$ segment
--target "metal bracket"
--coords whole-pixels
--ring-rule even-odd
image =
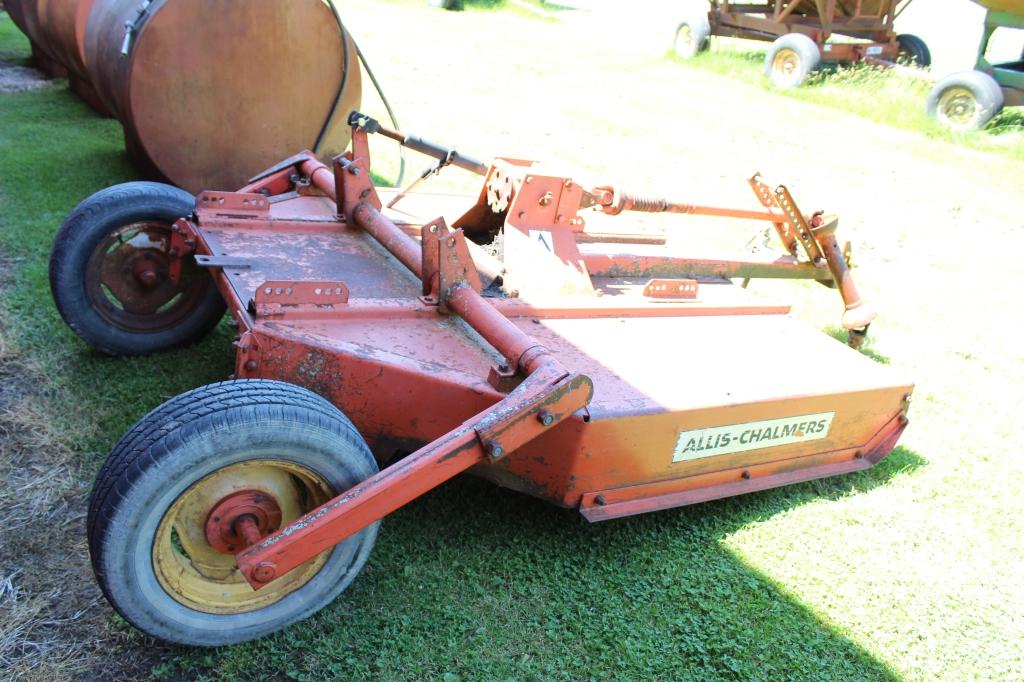
[[[183,258],[195,252],[198,236],[196,230],[188,220],[183,218],[176,221],[171,228],[171,235],[168,253],[170,257],[168,265],[168,279],[176,285],[180,280]]]
[[[238,350],[236,358],[236,370],[235,375],[242,378],[254,376],[254,374],[259,368],[261,357],[261,346],[258,337],[250,332],[246,332],[239,337],[234,343]]]
[[[516,368],[504,363],[499,365],[492,365],[489,370],[487,380],[489,385],[496,390],[502,393],[508,393],[516,388],[522,382],[523,377]]]
[[[699,284],[697,280],[691,279],[657,279],[652,279],[644,286],[644,297],[662,299],[696,299],[699,291]]]
[[[798,256],[798,245],[802,246],[813,264],[820,266],[825,266],[822,253],[805,218],[799,210],[787,188],[782,184],[773,190],[765,183],[758,173],[748,180],[763,207],[779,209],[786,216],[786,222],[773,223],[784,246],[791,255]]]
[[[795,223],[789,212],[781,207],[776,193],[766,184],[758,172],[748,180],[751,187],[761,204],[766,208],[776,208],[782,210],[788,221],[772,223],[785,249],[794,257],[799,256],[799,245],[804,241],[799,237],[800,226]],[[789,201],[791,207],[796,211],[790,196]],[[810,239],[810,230],[804,230],[804,231]]]
[[[439,218],[422,226],[421,232],[423,253],[422,260],[422,272],[423,294],[436,299],[440,305],[442,310],[446,309],[446,302],[452,291],[459,286],[469,286],[478,293],[482,291],[482,283],[461,229],[452,231],[447,226],[443,218]]]
[[[332,313],[337,306],[348,304],[349,291],[345,283],[330,281],[267,281],[257,289],[251,306],[256,317],[290,317]]]
[[[306,161],[315,160],[315,156],[309,151],[303,151],[264,170],[248,180],[246,184],[253,184],[274,174],[289,167],[297,166]]]
[[[256,193],[243,193],[203,191],[196,198],[196,212],[202,217],[245,219],[268,219],[270,211],[270,200],[262,194]]]
[[[787,216],[789,223],[796,231],[796,236],[814,265],[825,265],[822,252],[814,237],[810,226],[800,212],[787,188],[783,185],[779,185],[774,192],[773,197],[778,207]]]
[[[210,268],[233,269],[237,270],[244,269],[249,269],[253,266],[249,261],[235,257],[227,256],[211,256],[197,255],[195,258],[197,265],[204,268]]]
[[[488,457],[493,462],[498,460],[541,435],[545,431],[567,418],[589,403],[593,395],[593,383],[586,375],[566,375],[549,389],[534,396],[527,402],[506,406],[489,414],[474,427]]]

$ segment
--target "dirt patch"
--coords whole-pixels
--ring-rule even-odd
[[[39,89],[46,86],[49,82],[43,74],[35,69],[27,67],[21,64],[15,63],[0,57],[0,93],[18,92]]]
[[[89,487],[48,414],[40,391],[49,384],[42,370],[30,360],[11,349],[3,312],[0,308],[0,624],[0,665],[6,679],[48,680],[137,678],[146,676],[155,659],[139,655],[139,639],[113,618],[91,574],[85,537],[85,520]],[[0,259],[0,290],[4,289],[16,262]],[[133,639],[131,657],[118,656],[129,636]]]

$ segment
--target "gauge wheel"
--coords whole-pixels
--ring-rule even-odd
[[[243,379],[204,386],[169,400],[138,422],[113,449],[94,481],[87,522],[90,554],[95,576],[107,600],[131,625],[156,638],[185,645],[216,646],[235,644],[270,634],[323,608],[344,591],[364,565],[377,537],[378,521],[255,591],[237,569],[236,554],[375,474],[379,467],[355,427],[335,406],[308,390],[282,382]]]
[[[767,54],[765,64],[765,73],[772,83],[781,88],[791,88],[798,87],[806,81],[811,72],[818,68],[821,62],[821,52],[817,44],[810,38],[802,34],[792,33],[780,37],[773,42]]]
[[[69,216],[54,238],[49,269],[52,296],[63,319],[80,337],[97,350],[110,355],[144,355],[190,343],[202,338],[223,316],[225,306],[209,273],[197,265],[193,257],[184,258],[177,283],[169,277],[171,229],[176,220],[194,212],[195,197],[178,188],[153,182],[130,182],[105,189],[84,200]]]
[[[938,83],[929,94],[926,107],[926,112],[944,126],[959,131],[981,128],[1003,109],[1004,97],[1002,90],[996,81],[989,75],[978,71],[967,71],[950,75]]]
[[[678,25],[673,45],[673,51],[675,55],[683,59],[690,59],[709,48],[711,31],[707,15],[685,20]]]

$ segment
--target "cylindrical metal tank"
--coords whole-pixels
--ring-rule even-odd
[[[85,63],[84,50],[84,35],[86,25],[94,0],[35,0],[38,23],[38,40],[43,49],[66,69],[72,91],[103,115],[110,115],[91,86]]]
[[[66,69],[45,46],[41,34],[38,0],[6,0],[6,8],[14,23],[28,38],[30,42],[34,61],[37,67],[49,77],[67,77]]]
[[[354,41],[342,34],[331,10],[322,0],[94,0],[85,33],[85,63],[98,96],[124,125],[127,148],[138,163],[189,191],[237,188],[256,172],[303,149],[313,147],[333,108],[336,113],[317,151],[321,157],[342,152],[351,138],[346,115],[360,105],[361,79]],[[336,108],[335,101],[343,82],[344,90]]]
[[[73,74],[80,79],[87,79],[82,44],[86,22],[93,0],[36,0],[36,12],[38,19],[39,43]]]

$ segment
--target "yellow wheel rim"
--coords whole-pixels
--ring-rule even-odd
[[[796,51],[788,48],[782,48],[776,54],[773,60],[772,65],[773,72],[785,76],[786,79],[791,79],[800,66],[800,56]]]
[[[978,114],[978,103],[974,95],[969,89],[962,87],[953,87],[944,91],[940,97],[937,110],[940,120],[955,127],[961,128],[970,126]]]
[[[693,33],[691,27],[685,24],[684,26],[680,27],[676,36],[676,53],[682,55],[687,55],[691,51],[694,41]]]
[[[267,607],[309,582],[322,568],[332,552],[325,552],[257,591],[253,590],[238,570],[234,556],[214,549],[207,539],[205,525],[212,509],[224,498],[244,490],[259,490],[270,496],[280,508],[282,526],[289,523],[332,498],[334,493],[324,479],[309,469],[289,462],[274,460],[255,460],[228,466],[198,481],[181,494],[163,516],[156,532],[152,553],[154,571],[163,589],[178,602],[190,608],[207,613],[228,614],[248,612]]]

